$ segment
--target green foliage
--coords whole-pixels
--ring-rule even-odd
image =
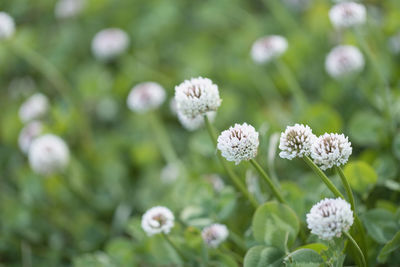
[[[398,231],[390,241],[386,243],[384,247],[381,250],[378,256],[378,260],[382,262],[385,262],[390,253],[391,253],[400,248],[400,231]]]
[[[244,266],[247,267],[257,267],[268,266],[277,267],[282,266],[283,259],[284,257],[284,253],[280,250],[276,248],[272,247],[262,246],[255,246],[248,251],[244,259]]]
[[[361,161],[351,162],[345,166],[343,171],[348,180],[349,183],[354,190],[360,194],[364,196],[368,195],[368,193],[374,186],[378,178],[376,173],[374,169],[366,163]]]

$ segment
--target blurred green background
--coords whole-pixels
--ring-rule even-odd
[[[208,1],[160,0],[88,0],[81,13],[72,18],[58,19],[54,16],[55,0],[1,0],[0,9],[13,16],[16,22],[16,35],[10,40],[0,42],[0,208],[0,266],[169,266],[177,257],[159,237],[147,238],[140,228],[140,215],[154,205],[168,206],[182,222],[173,230],[182,236],[178,242],[199,242],[195,227],[216,220],[225,222],[233,232],[243,233],[251,245],[251,234],[245,232],[252,218],[248,207],[237,199],[230,185],[217,194],[204,176],[213,173],[225,176],[214,156],[214,149],[205,130],[186,132],[168,107],[176,85],[186,79],[200,75],[212,79],[219,87],[222,103],[214,124],[220,131],[235,123],[249,122],[261,133],[258,160],[278,176],[288,197],[302,221],[311,205],[328,193],[301,163],[275,158],[275,164],[268,164],[268,151],[274,148],[269,142],[272,135],[281,131],[288,125],[297,122],[308,123],[317,135],[326,132],[342,132],[349,136],[354,148],[352,160],[361,160],[371,166],[377,177],[367,190],[356,182],[357,200],[363,203],[363,211],[378,208],[394,216],[399,204],[399,178],[400,136],[397,129],[400,109],[399,87],[400,57],[390,52],[387,39],[400,30],[400,4],[398,0],[364,1],[368,6],[368,23],[363,32],[385,75],[389,77],[396,128],[391,131],[383,114],[384,104],[379,82],[367,59],[364,71],[345,80],[335,82],[324,70],[325,55],[337,44],[358,44],[353,32],[334,32],[327,15],[332,2],[327,0],[293,1],[255,1],[221,0]],[[23,126],[18,117],[18,110],[22,102],[35,92],[41,92],[49,97],[51,110],[44,120],[46,131],[60,135],[68,144],[71,151],[71,161],[65,174],[45,178],[31,172],[26,156],[18,150],[18,134]],[[126,98],[133,85],[144,81],[157,81],[167,90],[168,100],[157,113],[189,174],[171,183],[160,182],[160,174],[167,161],[161,157],[148,116],[132,113],[126,106]],[[308,105],[302,110],[295,109],[284,78],[273,65],[262,66],[254,64],[250,57],[251,44],[258,38],[268,34],[279,34],[288,38],[289,48],[282,60],[289,66],[308,98]],[[99,30],[115,26],[126,31],[130,38],[129,50],[111,63],[99,62],[91,54],[91,40]],[[60,90],[44,74],[49,68],[52,76],[62,74],[69,85]],[[391,239],[389,235],[372,245],[371,259],[375,258],[379,246]],[[242,177],[255,175],[247,171],[248,163],[235,168]],[[389,229],[399,229],[399,216],[395,218]],[[259,200],[265,200],[270,196],[260,193]]]

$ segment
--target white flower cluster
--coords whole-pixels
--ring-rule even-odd
[[[210,79],[206,78],[199,77],[186,80],[175,88],[175,97],[177,112],[180,116],[184,116],[190,119],[197,119],[198,116],[202,116],[209,112],[216,111],[221,104],[221,100],[219,95],[218,86],[211,81]]]
[[[11,38],[15,31],[15,24],[14,20],[10,15],[5,12],[0,12],[0,40]]]
[[[310,156],[311,152],[311,147],[317,137],[312,133],[311,128],[307,125],[300,124],[296,124],[293,126],[288,126],[285,131],[281,133],[280,140],[279,149],[282,151],[278,154],[281,158],[285,158],[290,160],[296,157]]]
[[[203,241],[210,247],[213,248],[217,248],[220,244],[226,240],[229,234],[228,228],[225,225],[221,224],[211,224],[213,225],[207,227],[203,229],[202,234]]]
[[[270,35],[257,39],[254,43],[251,50],[251,55],[254,62],[261,64],[266,63],[280,56],[287,50],[288,46],[288,42],[284,37],[277,35]]]
[[[83,9],[85,4],[85,0],[60,0],[56,3],[54,13],[55,13],[55,17],[59,19],[63,19],[73,17],[79,14]]]
[[[350,45],[339,45],[332,49],[326,58],[325,63],[325,68],[327,72],[331,77],[335,78],[339,78],[350,74],[359,72],[363,69],[364,65],[364,59],[362,54],[358,48]]]
[[[166,95],[165,91],[163,87],[157,83],[153,82],[143,82],[133,87],[128,96],[127,100],[127,104],[129,108],[133,111],[137,112],[142,113],[158,108],[166,99]]]
[[[174,225],[174,216],[172,212],[168,208],[161,206],[157,206],[152,208],[145,212],[142,218],[141,224],[142,228],[147,234],[149,236],[156,234],[163,233],[168,234]]]
[[[116,28],[110,28],[99,31],[95,36],[92,41],[92,51],[95,57],[100,60],[106,60],[104,61],[110,60],[115,58],[127,50],[129,43],[129,38],[126,32],[120,29]]]
[[[51,134],[47,134],[34,139],[30,146],[28,156],[30,165],[34,172],[43,175],[49,175],[61,171],[66,168],[69,161],[69,150],[66,144],[60,137]]]
[[[44,95],[40,93],[35,93],[22,104],[19,110],[19,116],[22,122],[26,123],[26,122],[37,119],[41,117],[46,114],[49,108],[49,103],[48,98]]]
[[[39,121],[31,121],[21,130],[18,139],[18,143],[20,148],[23,153],[27,154],[29,150],[29,148],[33,140],[37,137],[42,133],[43,127],[42,123]]]
[[[306,219],[308,227],[314,235],[318,235],[319,239],[330,240],[334,237],[340,237],[342,233],[348,231],[352,225],[354,220],[353,215],[350,204],[341,198],[333,199],[325,198],[327,199],[322,200],[313,206],[308,214]]]
[[[358,3],[352,2],[343,2],[335,5],[329,10],[329,15],[331,22],[335,28],[346,28],[361,25],[365,23],[366,19],[366,9],[364,5]]]
[[[237,165],[243,160],[249,160],[254,158],[257,154],[259,143],[259,135],[253,126],[243,123],[242,125],[236,124],[232,127],[227,130],[223,131],[218,138],[218,142],[217,147],[221,152],[222,156],[229,161],[234,161]]]
[[[352,153],[351,142],[348,141],[348,137],[346,137],[342,134],[330,133],[330,134],[326,133],[318,138],[313,144],[311,148],[311,156],[314,162],[319,165],[322,170],[328,169],[334,166],[339,166],[347,163],[348,159]]]

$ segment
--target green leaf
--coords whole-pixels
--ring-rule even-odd
[[[335,110],[328,106],[323,104],[317,104],[309,108],[303,113],[301,117],[301,121],[306,122],[313,130],[317,134],[322,134],[325,132],[340,132],[342,125],[342,121],[340,116]]]
[[[273,246],[284,250],[294,242],[299,231],[300,223],[294,211],[287,205],[275,202],[267,202],[258,208],[253,216],[252,227],[254,236],[256,241],[264,243],[267,245]]]
[[[373,112],[363,110],[365,111],[360,111],[353,115],[349,123],[349,134],[351,138],[352,142],[353,142],[359,145],[370,146],[377,146],[383,138],[384,134],[383,120]]]
[[[394,138],[393,141],[392,148],[393,152],[397,159],[400,159],[400,133],[397,133]]]
[[[381,262],[385,262],[390,253],[400,248],[400,231],[398,231],[394,236],[381,250],[378,256],[378,260]]]
[[[262,267],[266,266],[273,267],[278,267],[282,266],[282,264],[284,256],[284,252],[278,249],[273,247],[261,246],[256,246],[252,248],[246,253],[244,260],[244,267]]]
[[[400,227],[397,222],[394,214],[386,210],[382,209],[372,209],[365,213],[362,217],[367,231],[370,236],[377,242],[381,244],[385,244],[393,237]]]
[[[324,261],[322,257],[315,251],[311,249],[299,249],[289,254],[284,260],[285,266],[292,266],[290,267],[297,266],[310,266],[308,267],[320,266]]]
[[[378,178],[376,173],[374,169],[366,163],[362,161],[355,161],[346,165],[344,169],[344,173],[348,180],[352,188],[357,192],[361,194],[367,194],[367,192],[373,188],[376,183]]]
[[[315,251],[319,254],[323,251],[327,250],[329,249],[327,245],[320,243],[310,243],[312,244],[308,244],[300,247],[297,249],[310,249]]]

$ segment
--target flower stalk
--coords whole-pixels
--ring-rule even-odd
[[[355,240],[353,238],[348,232],[344,232],[344,234],[357,250],[358,253],[362,263],[362,266],[365,267],[367,266],[366,263],[365,257],[362,251]]]

